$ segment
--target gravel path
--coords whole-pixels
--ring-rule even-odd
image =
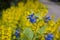
[[[46,0],[40,0],[40,2],[41,2],[47,6],[48,6],[48,11],[49,9],[48,15],[52,16],[50,15],[55,14],[55,20],[58,18],[60,18],[60,5],[57,5],[56,3]]]

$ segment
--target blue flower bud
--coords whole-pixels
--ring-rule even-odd
[[[49,20],[51,20],[50,16],[46,16],[45,19],[46,24]]]
[[[17,39],[20,35],[19,30],[16,30],[15,35]]]
[[[46,19],[51,20],[50,16],[46,16]]]
[[[32,14],[28,16],[28,20],[29,18],[31,23],[36,23],[36,19],[39,18],[33,15],[35,14]]]

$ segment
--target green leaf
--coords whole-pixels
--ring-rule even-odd
[[[32,39],[34,35],[33,31],[29,28],[26,28],[23,32],[28,39],[31,40],[32,40]]]
[[[41,40],[38,38],[36,38],[36,40]]]
[[[46,27],[47,26],[44,26],[41,28],[40,29],[38,32],[42,35],[46,30],[45,31]]]
[[[25,37],[21,38],[21,40],[28,40],[27,37],[23,36]]]

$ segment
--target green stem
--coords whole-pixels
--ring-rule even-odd
[[[35,33],[32,40],[34,40],[36,35]],[[37,28],[38,27],[33,24],[36,28],[35,31],[37,34],[36,30]],[[39,25],[37,24],[41,21],[40,20],[35,24]]]

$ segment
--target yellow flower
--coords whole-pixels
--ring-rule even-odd
[[[31,27],[34,32],[36,30],[36,26],[32,25],[32,27]]]
[[[18,7],[23,7],[24,3],[23,2],[19,2],[21,3],[18,3]]]
[[[56,22],[57,25],[60,26],[60,20],[59,18]]]
[[[58,38],[59,38],[59,34],[58,30],[55,34],[55,37]]]
[[[25,24],[27,27],[32,26],[32,25],[28,20]]]
[[[40,27],[44,25],[45,24],[43,20],[42,19],[39,23],[38,21],[38,26],[40,26]]]
[[[56,23],[52,20],[49,21],[49,26],[54,26],[55,24]]]
[[[54,14],[56,13],[52,14],[51,19],[53,20],[55,17],[56,15]]]
[[[41,39],[41,40],[45,40],[43,35]]]
[[[21,36],[22,39],[24,36],[24,34],[23,33],[20,34]]]
[[[40,28],[41,27],[37,26],[36,31],[37,32]]]
[[[53,28],[49,26],[48,30],[51,31],[52,29]]]
[[[16,39],[16,36],[13,36],[13,39]]]

